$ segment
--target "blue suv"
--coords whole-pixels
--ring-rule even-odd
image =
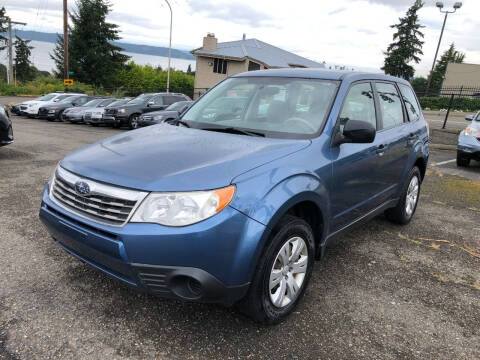
[[[415,94],[407,81],[379,74],[348,73],[309,69],[280,69],[243,73],[227,78],[201,97],[172,125],[162,124],[111,137],[74,152],[60,162],[51,180],[44,189],[40,217],[57,244],[82,261],[137,289],[165,297],[233,305],[259,322],[272,324],[281,321],[293,310],[306,289],[316,259],[321,259],[328,244],[355,225],[382,213],[396,223],[407,224],[415,212],[429,156],[428,129]]]

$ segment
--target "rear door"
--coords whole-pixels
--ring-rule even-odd
[[[409,133],[408,119],[401,99],[399,91],[395,83],[391,82],[376,81],[375,84],[376,95],[380,111],[381,129],[377,134],[378,139],[384,147],[384,152],[381,154],[384,173],[382,177],[385,182],[384,186],[386,190],[382,195],[382,200],[385,201],[393,197],[396,193],[411,150],[410,137],[415,135]]]

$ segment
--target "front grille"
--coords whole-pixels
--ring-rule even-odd
[[[51,194],[51,198],[57,203],[67,209],[81,216],[100,223],[115,226],[121,226],[125,224],[141,199],[145,197],[147,193],[117,187],[83,179],[59,167],[53,180],[53,184]],[[75,184],[80,181],[84,182],[89,185],[90,191],[89,195],[80,195],[75,189]]]
[[[90,112],[86,112],[84,115],[84,119],[87,120],[91,120],[92,116],[92,113]]]
[[[29,107],[25,106],[20,106],[21,111],[22,110],[25,110]]]
[[[38,112],[38,114],[46,114],[48,113],[48,109],[44,108],[40,108]]]
[[[143,120],[147,121],[151,121],[153,119],[152,116],[143,116]]]
[[[106,115],[115,115],[117,112],[117,110],[115,109],[106,109],[105,112]]]

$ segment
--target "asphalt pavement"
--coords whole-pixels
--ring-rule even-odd
[[[299,307],[284,323],[276,326],[260,326],[231,308],[161,299],[150,295],[140,294],[71,257],[55,244],[38,219],[41,192],[59,160],[71,151],[116,133],[120,130],[12,117],[16,142],[0,150],[0,359],[350,359],[480,359],[480,179],[451,175],[445,171],[451,163],[437,165],[454,158],[454,152],[433,152],[431,166],[428,171],[416,215],[408,226],[397,226],[380,217],[351,231],[328,249],[324,260],[315,264],[312,280]]]

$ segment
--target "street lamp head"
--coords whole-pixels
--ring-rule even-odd
[[[437,8],[442,9],[444,5],[443,2],[439,1],[437,2],[436,3],[436,7],[439,7]]]
[[[460,9],[462,6],[462,2],[455,2],[455,4],[453,6],[454,9]]]

